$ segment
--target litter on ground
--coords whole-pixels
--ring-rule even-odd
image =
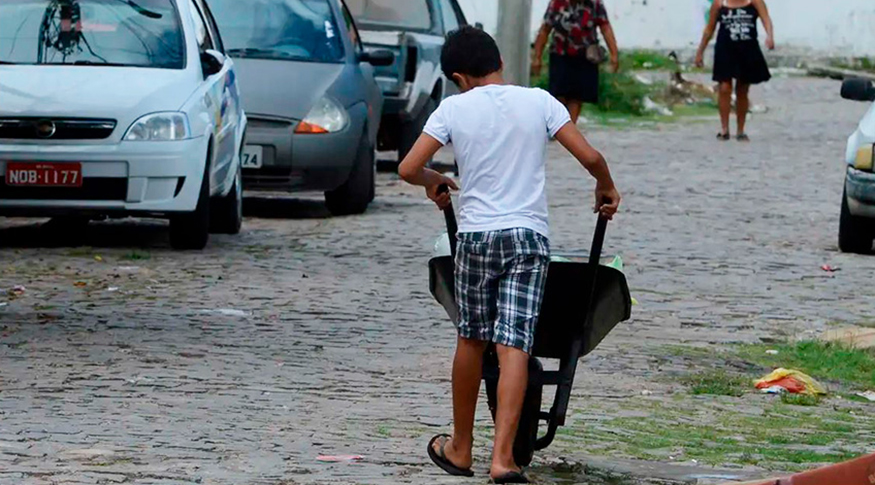
[[[782,389],[789,393],[810,395],[814,396],[827,394],[826,389],[814,379],[801,371],[789,369],[779,368],[756,382],[755,387],[767,393],[780,393]]]

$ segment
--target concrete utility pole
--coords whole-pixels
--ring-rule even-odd
[[[504,73],[507,81],[519,85],[528,85],[530,81],[530,59],[532,0],[498,0],[499,13],[498,18],[498,26],[496,39],[502,54],[505,66]]]

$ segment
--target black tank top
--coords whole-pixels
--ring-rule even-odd
[[[718,43],[735,42],[758,42],[757,21],[759,17],[759,13],[754,5],[750,4],[744,7],[733,8],[727,7],[724,0],[719,19],[720,27],[717,39]]]

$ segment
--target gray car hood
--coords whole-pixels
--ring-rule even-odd
[[[317,100],[323,96],[335,82],[344,70],[345,64],[334,64],[280,60],[271,60],[234,58],[245,111],[252,115],[263,115],[300,120],[305,118]]]

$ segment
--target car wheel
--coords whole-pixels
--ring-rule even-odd
[[[374,197],[375,189],[375,151],[367,136],[367,129],[365,131],[356,156],[353,168],[348,179],[342,186],[335,190],[326,192],[326,204],[330,212],[336,216],[359,214],[363,214]]]
[[[238,166],[237,171],[232,188],[226,196],[213,199],[210,211],[211,222],[210,223],[210,232],[217,234],[227,234],[234,235],[239,234],[242,227],[243,215],[242,169]]]
[[[398,163],[404,159],[420,136],[429,118],[437,107],[437,103],[434,99],[430,98],[417,118],[409,122],[402,124],[400,132],[399,149]]]
[[[847,190],[845,189],[842,200],[839,233],[839,247],[842,252],[862,254],[870,254],[872,251],[873,239],[875,239],[875,220],[862,217],[853,216],[850,212],[847,197]]]
[[[204,248],[208,242],[210,225],[210,190],[209,161],[208,157],[207,166],[203,177],[196,209],[192,212],[174,216],[170,220],[170,241],[172,248],[179,250],[199,250]]]

